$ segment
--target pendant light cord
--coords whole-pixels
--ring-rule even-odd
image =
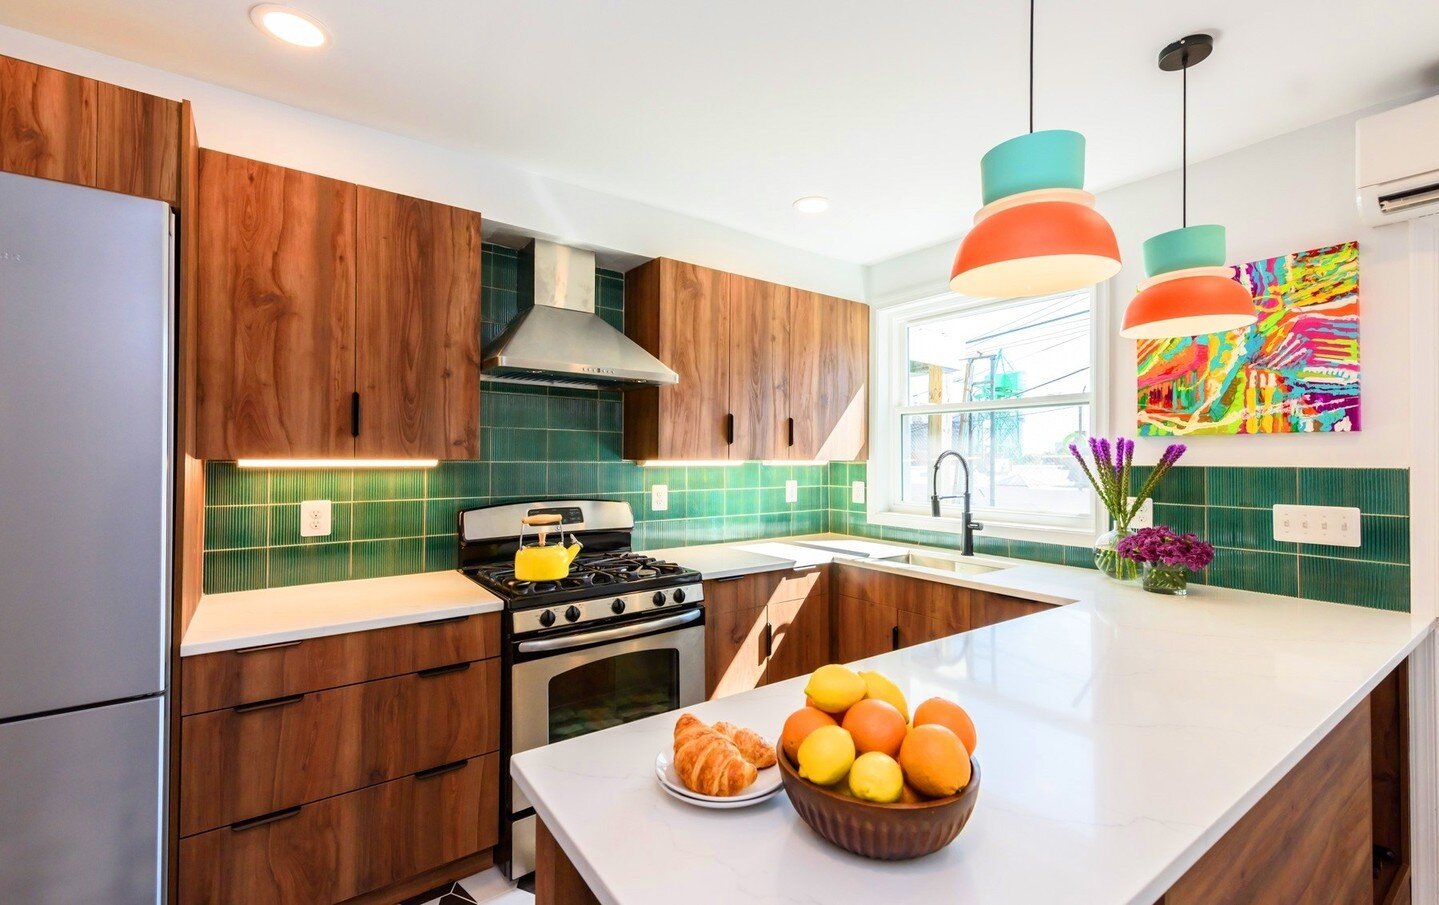
[[[1182,186],[1181,195],[1181,226],[1187,228],[1187,82],[1188,58],[1186,51],[1182,73],[1182,92],[1181,165],[1181,182]]]
[[[1029,7],[1029,100],[1029,134],[1034,133],[1034,122],[1035,62],[1035,0],[1030,0]]]

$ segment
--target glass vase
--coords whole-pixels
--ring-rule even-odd
[[[1142,585],[1145,590],[1155,593],[1176,596],[1183,596],[1187,594],[1187,570],[1184,566],[1146,563],[1144,567]]]
[[[1116,527],[1097,538],[1093,545],[1094,561],[1097,569],[1108,577],[1116,581],[1127,582],[1137,579],[1140,575],[1139,564],[1120,556],[1116,548],[1120,540],[1132,533],[1128,527]]]

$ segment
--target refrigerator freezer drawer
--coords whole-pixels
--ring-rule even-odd
[[[110,905],[154,905],[159,901],[163,802],[161,787],[164,698],[156,697],[0,725],[0,885],[0,902],[57,905],[94,902]]]

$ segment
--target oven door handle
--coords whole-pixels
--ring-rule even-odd
[[[639,636],[696,622],[702,618],[704,610],[696,609],[690,612],[655,620],[593,632],[556,638],[520,642],[517,649],[522,653],[553,652]]]

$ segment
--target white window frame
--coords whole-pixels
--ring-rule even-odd
[[[867,475],[866,515],[869,523],[962,535],[958,501],[944,501],[939,519],[929,515],[928,505],[901,502],[902,456],[901,417],[906,414],[953,411],[953,404],[906,405],[908,352],[907,331],[912,324],[968,312],[1033,302],[1034,298],[1016,299],[971,298],[951,292],[875,310],[873,326],[874,346],[870,423],[870,452]],[[1109,368],[1111,343],[1107,332],[1110,285],[1103,282],[1092,289],[1090,324],[1091,392],[1034,398],[1017,404],[1011,400],[966,405],[968,411],[1032,408],[1089,402],[1091,431],[1103,435],[1109,422]],[[974,509],[973,517],[984,525],[981,536],[1088,547],[1108,526],[1108,518],[1096,496],[1090,516],[1067,517],[993,508]]]

